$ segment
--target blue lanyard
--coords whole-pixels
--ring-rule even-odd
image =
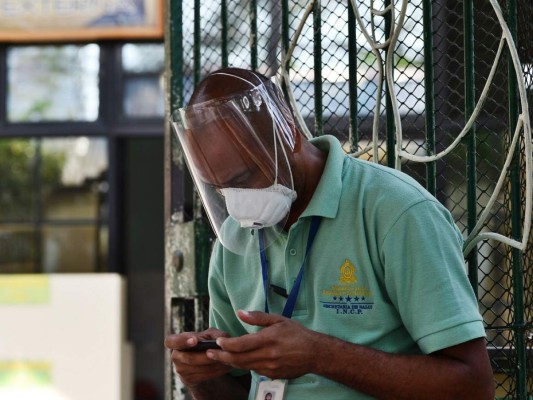
[[[283,317],[291,318],[293,313],[303,277],[304,269],[307,258],[321,221],[321,217],[315,215],[312,219],[307,242],[304,258],[297,277],[288,297],[282,313]],[[264,243],[264,233],[262,229],[258,231],[259,235],[260,255],[262,270],[262,274],[265,297],[265,312],[269,314],[268,299],[268,263],[265,252]]]

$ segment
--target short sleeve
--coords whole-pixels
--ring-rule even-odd
[[[210,262],[208,281],[208,287],[210,299],[209,314],[209,325],[226,332],[231,336],[239,336],[247,333],[240,322],[236,315],[236,311],[233,306],[226,290],[223,269],[223,246],[217,241],[214,247]]]
[[[223,270],[223,249],[218,240],[214,247],[210,262],[208,281],[208,287],[210,299],[209,312],[209,325],[213,327],[228,333],[231,337],[240,336],[247,333],[242,326],[236,315],[236,310],[233,308],[227,292],[225,288]],[[234,369],[229,374],[236,376],[244,375],[250,371]]]
[[[389,297],[397,309],[406,328],[422,350],[426,354],[480,337],[485,335],[484,329],[476,298],[468,280],[462,252],[462,239],[449,212],[436,201],[424,200],[405,210],[392,225],[385,237],[381,249],[381,256],[385,267],[385,283]]]

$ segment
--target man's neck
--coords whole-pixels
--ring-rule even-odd
[[[320,150],[309,142],[304,140],[300,151],[294,155],[295,163],[293,174],[294,182],[298,197],[292,205],[285,227],[286,232],[294,224],[306,208],[311,200],[322,176],[326,162],[328,154]]]

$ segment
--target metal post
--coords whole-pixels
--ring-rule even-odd
[[[201,19],[200,4],[200,0],[195,0],[194,3],[194,40],[193,58],[194,60],[194,84],[195,86],[200,82],[201,78]]]
[[[182,5],[182,0],[170,0],[170,12],[173,18],[169,20],[169,29],[170,37],[168,40],[169,44],[168,46],[170,51],[166,52],[170,54],[170,72],[172,73],[172,77],[170,81],[170,105],[177,108],[182,106],[184,101],[183,94],[183,78],[182,76],[184,68],[183,61],[183,28],[182,24],[174,20],[175,16],[179,16],[183,14]]]
[[[288,52],[290,42],[289,35],[289,13],[288,0],[282,0],[281,5],[281,50],[283,55],[282,60]],[[283,80],[283,84],[282,89],[286,98],[288,98],[288,91],[286,85],[290,84]],[[289,75],[290,73],[290,61],[286,59],[286,64],[281,67],[286,70]]]
[[[521,251],[513,247],[511,251],[512,261],[513,303],[514,313],[513,330],[517,356],[516,375],[516,399],[521,400],[527,400],[527,371],[525,326],[524,315],[524,274]],[[520,152],[515,151],[510,170],[511,229],[513,238],[519,240],[522,235],[521,229],[522,221],[521,189]],[[512,58],[509,54],[508,61],[509,111],[509,126],[516,126],[519,114],[518,91],[516,78],[513,73],[514,69]],[[514,42],[517,43],[517,9],[516,0],[507,0],[508,10],[508,25],[513,37]]]
[[[434,92],[434,74],[433,41],[432,4],[432,0],[423,0],[423,22],[424,28],[423,32],[424,38],[424,77],[425,99],[425,129],[427,143],[426,147],[428,155],[435,155],[435,115]],[[426,163],[426,185],[427,189],[431,194],[436,195],[436,161]]]
[[[358,110],[357,71],[357,60],[356,24],[355,11],[352,6],[352,2],[348,0],[348,5],[347,9],[348,13],[348,44],[349,66],[349,128],[350,152],[356,152],[358,148],[359,137],[358,126]]]
[[[228,15],[227,6],[227,0],[221,0],[221,36],[222,66],[224,68],[228,66],[228,28],[227,13]]]
[[[395,168],[396,139],[395,134],[395,127],[392,101],[391,100],[390,94],[394,89],[394,87],[389,87],[386,79],[385,78],[384,83],[386,95],[386,141],[387,165],[391,168]],[[393,22],[392,19],[392,10],[385,15],[385,40],[389,39]],[[394,52],[394,49],[387,47],[385,50],[385,59],[387,59],[387,52]],[[385,8],[389,6],[394,7],[394,4],[391,5],[391,0],[386,0],[384,6]],[[390,68],[387,64],[385,68]],[[373,150],[377,152],[378,148]],[[394,56],[393,58],[393,63],[394,65]]]
[[[34,155],[32,168],[33,188],[35,191],[33,202],[34,209],[32,218],[35,224],[34,235],[35,256],[34,261],[34,273],[40,273],[45,272],[42,262],[43,258],[43,248],[41,244],[43,236],[43,205],[41,193],[43,184],[41,171],[42,167],[42,138],[38,138],[34,139],[35,145]]]
[[[288,0],[282,0],[281,10],[282,12],[281,26],[281,30],[282,50],[285,55],[288,50],[290,41],[289,36],[289,13]],[[289,65],[285,65],[284,67],[289,71]]]
[[[250,15],[251,35],[250,39],[251,53],[251,69],[255,71],[258,66],[258,49],[257,51],[258,44],[257,33],[258,35],[257,26],[257,0],[250,0]]]
[[[194,274],[196,286],[195,289],[197,295],[207,295],[207,275],[210,251],[210,228],[207,222],[198,193],[194,190],[193,198],[194,240]],[[201,29],[201,21],[200,0],[195,0],[194,7],[194,85],[198,85],[202,78],[201,46],[202,42]],[[188,180],[188,186],[192,187],[192,182]]]
[[[168,56],[167,60],[166,71],[168,78],[167,83],[168,87],[167,92],[168,98],[167,110],[169,114],[184,104],[183,91],[183,74],[184,70],[183,59],[183,27],[181,19],[183,14],[183,7],[182,0],[166,0],[166,15],[171,16],[166,20],[165,39],[165,51]],[[179,183],[183,182],[183,166],[174,162],[173,149],[177,147],[176,139],[170,131],[168,123],[165,128],[165,227],[166,231],[175,231],[176,224],[183,218],[183,196]],[[176,295],[174,288],[174,276],[169,260],[169,254],[174,251],[171,237],[165,233],[165,333],[175,332],[174,325],[178,318],[174,318],[176,309],[172,306]],[[165,400],[173,400],[176,386],[178,386],[170,358],[170,353],[165,352]]]
[[[322,62],[321,29],[321,0],[316,0],[314,6],[313,12],[314,52],[314,80],[315,112],[315,136],[321,136],[323,133],[323,117],[322,112],[323,108],[322,89]]]
[[[464,47],[465,55],[464,59],[465,81],[465,121],[471,116],[475,107],[475,87],[474,64],[474,30],[473,7],[473,0],[464,0]],[[468,232],[470,233],[475,226],[477,218],[476,159],[476,127],[474,123],[466,136],[467,152],[466,158],[467,164],[467,201],[468,223]],[[469,278],[476,296],[478,295],[478,255],[477,246],[467,255]]]

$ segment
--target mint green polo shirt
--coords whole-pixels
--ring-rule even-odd
[[[346,341],[392,353],[411,354],[426,354],[485,335],[476,300],[467,278],[462,252],[462,237],[448,211],[412,178],[396,170],[346,156],[337,140],[330,135],[311,140],[315,146],[328,153],[325,169],[308,207],[289,231],[267,249],[270,283],[290,290],[299,271],[305,250],[311,217],[317,215],[323,218],[309,255],[300,292],[292,318],[308,328]],[[214,247],[209,274],[210,324],[234,336],[257,332],[260,328],[243,324],[235,315],[237,309],[264,311],[264,295],[257,235],[247,233],[242,239],[248,241],[249,255],[239,256],[227,251],[218,243]],[[323,377],[310,374],[289,381],[285,399],[366,399],[370,397]],[[281,314],[286,299],[270,290],[268,297],[270,312]],[[252,370],[252,390],[248,399],[253,399],[257,376]]]

